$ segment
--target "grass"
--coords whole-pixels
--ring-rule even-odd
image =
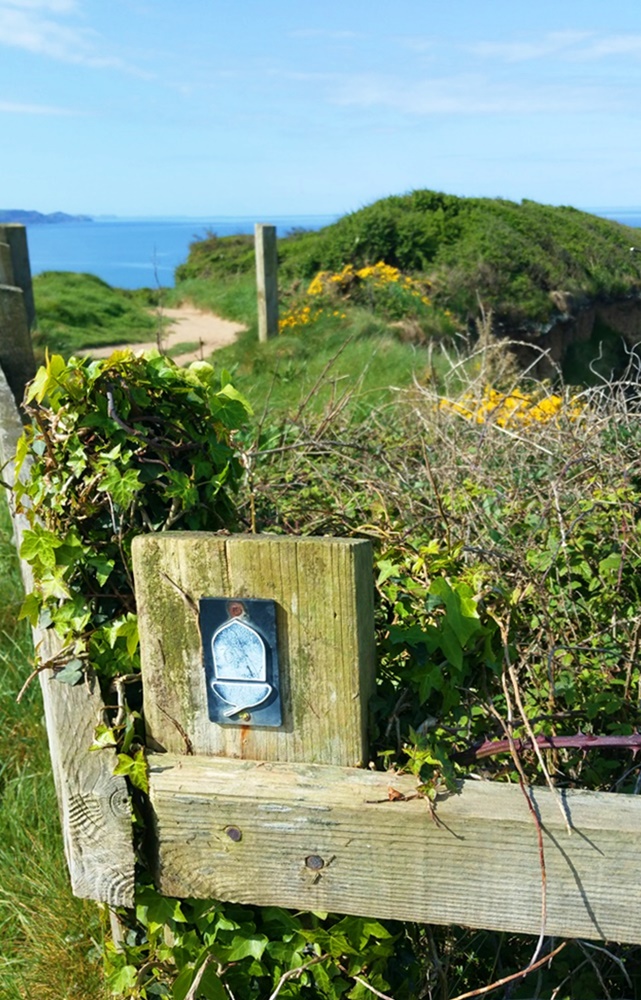
[[[20,704],[15,703],[17,695],[31,669],[33,653],[26,623],[16,621],[22,595],[7,506],[3,496],[0,500],[0,722],[0,997],[18,1000],[101,1000],[106,997],[98,948],[103,934],[98,906],[72,897],[63,854],[56,796],[52,778],[39,684],[32,684]]]
[[[254,276],[226,275],[219,279],[188,279],[173,289],[163,289],[161,306],[176,307],[186,302],[246,325],[248,330],[233,344],[215,352],[216,365],[230,370],[239,389],[245,393],[258,413],[268,400],[275,413],[295,409],[311,393],[311,411],[318,412],[333,398],[350,392],[350,407],[361,413],[390,395],[390,386],[408,386],[414,377],[423,378],[430,362],[427,349],[403,342],[397,329],[370,309],[350,307],[344,319],[329,315],[306,329],[284,334],[264,344],[258,343]],[[110,287],[93,276],[50,272],[35,279],[34,286],[39,324],[35,345],[67,356],[83,348],[153,340],[159,323],[144,298],[132,299],[130,292]],[[199,347],[197,342],[186,341],[168,351],[171,356]],[[322,374],[329,373],[321,391],[313,389]],[[95,319],[88,320],[95,308]]]
[[[158,318],[150,311],[148,299],[143,295],[112,287],[94,275],[65,272],[45,272],[33,279],[37,316],[37,330],[34,336],[34,347],[42,355],[45,348],[52,352],[68,355],[79,349],[116,344],[154,341],[158,327]]]
[[[210,280],[202,278],[190,279],[178,283],[175,288],[163,290],[163,305],[173,307],[188,303],[226,318],[247,325],[255,334],[257,327],[256,287],[254,274],[230,276]]]

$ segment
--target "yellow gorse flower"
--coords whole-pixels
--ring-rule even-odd
[[[456,401],[444,398],[439,401],[439,409],[456,413],[477,424],[494,423],[501,427],[508,428],[526,427],[533,424],[547,423],[562,416],[572,421],[577,419],[582,411],[582,405],[576,400],[567,400],[557,394],[538,396],[527,393],[517,388],[508,394],[487,385],[480,399],[473,393],[466,393]]]
[[[403,273],[397,268],[380,261],[357,269],[351,264],[347,264],[339,272],[319,271],[312,280],[306,290],[306,296],[315,299],[325,296],[336,299],[336,295],[347,295],[356,284],[363,284],[375,290],[395,285],[427,307],[431,306],[431,301],[426,292],[428,286]],[[339,309],[330,309],[326,312],[320,305],[314,308],[307,304],[292,309],[283,316],[279,323],[279,332],[291,331],[308,326],[324,314],[341,319],[347,318]]]
[[[410,276],[404,274],[397,268],[380,261],[375,264],[356,269],[352,264],[347,264],[338,272],[320,271],[312,280],[307,290],[307,294],[311,296],[320,296],[332,290],[347,291],[355,281],[366,282],[376,288],[382,288],[391,284],[396,284],[428,306],[432,303],[425,293],[425,286]]]

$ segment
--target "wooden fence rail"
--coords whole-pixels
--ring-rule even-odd
[[[531,805],[542,828],[547,880],[546,934],[641,943],[641,797],[581,791],[562,792],[562,802],[573,829],[570,836],[551,791],[531,788],[529,806],[520,787],[469,780],[437,802],[435,817],[415,789],[415,778],[353,766],[367,762],[366,721],[374,674],[372,569],[369,543],[359,540],[237,536],[176,532],[142,536],[134,541],[134,567],[139,618],[150,771],[150,814],[158,885],[165,894],[209,898],[538,934],[542,928],[541,858]],[[97,683],[90,678],[74,688],[57,682],[50,668],[40,673],[54,773],[73,891],[78,895],[128,907],[133,903],[134,866],[130,806],[124,779],[114,776],[112,751],[89,752],[93,731],[105,711]],[[7,380],[0,372],[0,457],[8,484],[21,421]],[[247,701],[253,684],[279,699],[278,712],[262,724],[259,695]],[[273,635],[252,626],[250,612],[267,601],[274,610]],[[212,602],[230,616],[211,633],[205,631],[205,612]],[[45,660],[57,649],[49,633],[34,631],[37,656]],[[237,650],[231,661],[215,658],[222,647]],[[31,362],[27,344],[22,344],[23,376]],[[26,525],[13,511],[18,544]],[[6,324],[0,331],[0,361],[8,336]],[[234,684],[245,693],[245,702],[227,693]],[[26,587],[31,585],[29,568],[22,564]]]

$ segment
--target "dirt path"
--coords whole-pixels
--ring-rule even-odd
[[[187,305],[179,308],[163,308],[162,316],[172,324],[166,328],[163,338],[163,349],[168,351],[182,344],[186,347],[184,351],[172,351],[172,358],[179,363],[184,363],[202,358],[206,358],[215,350],[233,343],[238,333],[246,328],[241,324],[230,321]],[[117,348],[113,346],[83,350],[76,353],[96,358],[106,358]],[[120,344],[116,347],[129,347],[136,352],[149,350],[157,347],[156,341],[144,343]]]

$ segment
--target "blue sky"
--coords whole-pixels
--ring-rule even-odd
[[[125,215],[243,215],[343,213],[386,195],[425,187],[463,195],[486,195],[589,207],[641,206],[641,2],[633,0],[366,0],[0,0],[0,207]]]

